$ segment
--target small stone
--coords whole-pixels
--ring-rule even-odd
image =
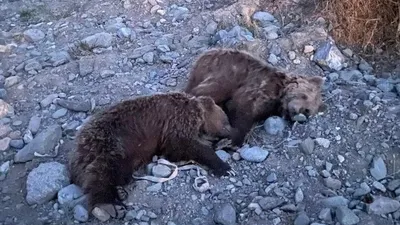
[[[36,60],[34,59],[30,60],[27,61],[24,69],[26,69],[24,70],[28,72],[31,71],[35,70],[37,71],[41,69],[42,69],[42,65]]]
[[[172,172],[170,168],[168,166],[164,165],[157,165],[153,167],[152,170],[153,175],[157,177],[168,177],[171,173]]]
[[[264,123],[264,128],[266,132],[270,135],[277,135],[282,133],[285,127],[285,122],[283,118],[275,116],[271,116],[273,117],[269,117]]]
[[[246,147],[245,148],[240,150],[240,156],[245,160],[251,162],[261,162],[265,160],[268,157],[269,153],[268,151],[256,146],[250,148]]]
[[[328,139],[322,138],[316,138],[315,140],[317,144],[325,148],[329,148],[330,144],[330,141]]]
[[[352,57],[353,55],[353,53],[351,49],[346,48],[346,49],[343,50],[343,54],[349,57]]]
[[[126,27],[124,27],[120,28],[117,32],[117,36],[120,38],[128,38],[132,35],[132,31],[131,29]]]
[[[40,103],[41,108],[45,108],[51,104],[54,100],[55,99],[58,97],[58,94],[52,94],[48,95],[45,99],[43,99]]]
[[[324,182],[325,186],[334,190],[336,190],[340,189],[342,184],[341,181],[330,177],[326,178],[325,177]]]
[[[394,85],[386,79],[379,79],[377,82],[377,88],[381,90],[383,92],[392,92],[390,91],[394,90]]]
[[[313,139],[312,141],[312,139],[308,137],[309,138],[305,139],[301,144],[300,142],[301,151],[302,149],[303,153],[308,154],[312,154],[314,150],[315,147],[315,143]]]
[[[389,182],[387,188],[391,191],[395,191],[399,186],[400,188],[400,179],[395,179]]]
[[[373,184],[374,188],[383,192],[386,192],[386,189],[384,185],[377,181],[374,181]]]
[[[259,202],[260,207],[264,210],[268,211],[281,206],[285,203],[285,201],[279,198],[275,197],[264,197],[266,198],[262,198]]]
[[[111,77],[115,75],[115,72],[112,70],[104,70],[100,73],[100,77],[104,79],[105,78]]]
[[[354,113],[350,113],[349,117],[351,120],[355,120],[358,119],[358,115]]]
[[[223,150],[217,150],[216,153],[221,160],[225,162],[227,162],[231,157],[231,155],[225,151]]]
[[[304,198],[304,196],[303,192],[301,188],[298,188],[296,191],[295,196],[295,200],[296,204],[298,204],[302,202]]]
[[[127,212],[125,216],[125,220],[131,221],[135,219],[136,218],[138,213],[137,212],[136,210],[131,210]]]
[[[146,191],[151,192],[156,192],[160,191],[162,187],[162,183],[157,183],[155,184],[150,186],[146,188]]]
[[[296,57],[296,53],[293,51],[289,51],[288,54],[288,56],[290,60],[294,60]]]
[[[74,219],[80,222],[84,222],[88,221],[89,217],[88,211],[81,205],[76,205],[74,208]]]
[[[5,179],[10,168],[10,161],[5,161],[7,162],[2,163],[0,167],[0,181],[4,180]]]
[[[277,181],[277,177],[276,173],[271,173],[271,174],[267,176],[267,182],[269,183],[273,183]]]
[[[321,176],[324,176],[322,177],[327,178],[331,176],[331,174],[326,170],[322,170],[321,172]]]
[[[88,112],[90,111],[92,106],[90,101],[89,100],[85,101],[77,101],[79,100],[74,101],[72,100],[58,99],[57,104],[61,106],[62,107],[75,112]]]
[[[364,182],[360,184],[360,188],[357,188],[354,193],[353,195],[354,197],[358,197],[363,196],[371,192],[371,190],[367,183]]]
[[[270,25],[271,23],[272,22],[276,20],[274,16],[271,14],[267,12],[257,11],[259,12],[254,13],[252,17],[252,19],[256,21],[261,27],[266,27]]]
[[[49,54],[50,57],[49,62],[50,63],[51,63],[53,67],[56,67],[65,64],[69,62],[71,58],[68,52],[64,51],[59,51],[61,52],[54,52]]]
[[[370,171],[371,175],[378,181],[386,177],[387,175],[387,169],[385,163],[381,157],[374,157]]]
[[[10,141],[10,145],[12,148],[21,149],[24,147],[24,141],[21,139],[17,139],[19,140],[12,140]]]
[[[296,218],[294,222],[294,225],[309,225],[311,221],[310,220],[306,213],[305,212],[301,212]]]
[[[363,76],[363,74],[358,70],[343,70],[345,71],[340,71],[340,78],[345,81],[348,82],[352,81],[356,81],[360,80]]]
[[[168,45],[158,45],[157,47],[157,51],[158,50],[161,52],[165,53],[166,52],[170,52],[171,51]]]
[[[45,35],[41,30],[37,29],[29,29],[23,32],[24,36],[24,37],[27,41],[32,42],[37,42],[45,38]]]
[[[232,154],[232,159],[236,160],[234,161],[239,161],[241,158],[239,153],[236,152]]]
[[[326,222],[330,222],[332,221],[332,217],[331,210],[330,208],[325,208],[321,210],[318,216],[318,218]]]
[[[379,215],[391,213],[396,211],[400,209],[400,202],[387,197],[381,196],[379,197],[377,197],[369,206],[370,211],[375,214]]]
[[[71,184],[61,189],[58,193],[57,197],[58,203],[60,203],[62,205],[67,205],[71,203],[75,200],[83,196],[83,192],[81,188],[78,186],[74,184]]]
[[[64,108],[62,108],[58,110],[53,113],[52,116],[53,119],[57,119],[63,117],[67,114],[68,110]]]
[[[144,61],[149,64],[152,64],[154,60],[154,53],[152,52],[147,52],[149,53],[145,53],[143,56]]]
[[[150,45],[147,45],[140,47],[133,50],[134,51],[130,54],[129,58],[132,59],[136,59],[141,57],[146,53],[153,51],[155,48],[154,46]]]
[[[86,45],[91,49],[100,47],[103,48],[107,48],[111,46],[113,39],[112,35],[108,33],[104,32],[101,32],[87,37],[80,42],[87,44]]]
[[[10,146],[11,138],[7,137],[6,137],[0,140],[0,152],[3,151],[4,151],[8,150]]]
[[[93,57],[87,56],[88,57],[83,57],[79,59],[78,64],[79,62],[79,75],[82,77],[84,77],[90,74],[94,71],[94,65],[95,61]]]
[[[338,157],[339,163],[343,163],[345,159],[342,155],[338,155]]]
[[[104,222],[110,219],[110,217],[111,217],[109,213],[108,213],[104,210],[97,207],[95,207],[92,211],[92,215],[102,222]]]
[[[301,113],[299,114],[294,115],[291,119],[292,121],[296,121],[302,123],[300,122],[304,122],[308,119],[307,118],[304,114]]]
[[[219,205],[215,207],[214,222],[218,224],[225,225],[235,225],[236,223],[236,213],[235,209],[231,204],[227,203],[224,204],[220,205]]]
[[[11,77],[7,77],[5,80],[4,87],[9,88],[19,83],[21,79],[19,76],[9,76]]]
[[[335,73],[330,73],[328,76],[329,80],[333,82],[339,79],[339,74],[334,72]]]
[[[349,200],[348,200],[342,196],[332,196],[334,197],[330,197],[320,200],[320,202],[326,207],[333,208],[341,206],[347,206],[349,202]]]
[[[336,207],[335,214],[336,212],[336,217],[338,221],[342,225],[353,225],[359,223],[360,220],[356,214],[346,206],[341,206],[337,208]]]
[[[214,35],[217,29],[218,25],[215,21],[212,21],[207,25],[205,30],[207,34]]]
[[[54,198],[59,190],[66,186],[70,184],[70,180],[68,171],[65,165],[61,164],[57,162],[50,162],[46,163],[42,163],[28,174],[26,186],[27,190],[26,200],[29,205],[38,204],[42,204]]]
[[[314,47],[310,45],[306,45],[305,47],[304,45],[304,51],[303,52],[307,54],[308,53],[310,53],[314,51]]]
[[[272,64],[272,65],[276,65],[278,63],[278,59],[276,55],[274,54],[270,54],[268,58],[268,62]]]

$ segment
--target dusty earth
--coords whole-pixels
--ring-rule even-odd
[[[124,219],[109,219],[103,224],[264,224],[268,225],[289,224],[303,225],[334,224],[350,225],[354,224],[383,225],[400,223],[400,162],[399,147],[400,81],[394,71],[386,71],[385,76],[375,73],[371,65],[348,49],[336,45],[326,32],[330,24],[319,17],[302,1],[292,2],[291,6],[274,4],[269,2],[222,0],[155,0],[93,1],[0,0],[0,99],[0,224],[100,224],[99,220],[88,214],[85,208],[85,197],[69,180],[65,166],[67,153],[74,147],[74,135],[81,125],[93,112],[123,99],[160,92],[180,90],[187,80],[187,72],[196,56],[208,48],[223,46],[243,48],[257,54],[273,65],[293,74],[317,75],[326,77],[323,96],[328,110],[304,123],[289,124],[278,118],[271,118],[255,127],[253,132],[248,135],[248,145],[236,152],[217,151],[221,158],[228,161],[237,172],[236,176],[221,178],[205,175],[210,188],[201,192],[193,187],[194,179],[200,175],[194,170],[180,170],[176,178],[161,184],[141,180],[129,186],[128,212]],[[169,176],[171,168],[151,163],[144,172],[157,176]]]

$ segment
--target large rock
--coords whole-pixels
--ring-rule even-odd
[[[380,197],[379,197],[372,202],[369,206],[370,211],[374,213],[374,214],[378,214],[378,215],[391,213],[397,211],[399,208],[400,210],[400,202],[396,200],[386,197],[382,197],[384,196]]]
[[[39,153],[43,155],[46,154],[50,154],[58,143],[61,138],[62,134],[61,126],[57,125],[52,125],[45,130],[38,134],[30,143],[20,150],[17,153],[14,158],[14,161],[17,163],[26,162],[31,160],[34,158],[34,154],[35,152]]]
[[[336,47],[332,41],[327,41],[322,44],[316,51],[313,58],[314,61],[325,70],[330,70],[339,71],[344,68],[345,58],[338,48]]]
[[[36,204],[42,204],[54,198],[59,190],[66,186],[70,184],[70,180],[68,172],[66,166],[57,162],[50,162],[48,163],[43,163],[29,173],[26,184],[27,190],[26,200],[29,205]]]
[[[112,45],[113,38],[111,34],[104,32],[100,32],[102,33],[98,33],[85,38],[81,42],[86,44],[88,48],[92,49],[95,48],[99,47],[106,48]]]
[[[385,163],[381,157],[374,157],[370,171],[371,175],[377,180],[380,180],[386,177],[387,173],[387,169]]]
[[[23,32],[24,36],[24,37],[27,41],[32,42],[37,42],[45,38],[45,35],[41,30],[37,29],[29,29]]]
[[[215,223],[225,225],[235,225],[236,223],[236,213],[235,208],[230,204],[228,203],[217,206],[215,209],[215,213],[214,218]]]
[[[345,206],[341,206],[341,207],[336,208],[336,215],[338,222],[340,222],[341,225],[352,225],[357,224],[360,220],[356,214]]]

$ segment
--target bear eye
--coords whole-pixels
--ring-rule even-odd
[[[309,109],[305,109],[304,112],[305,115],[309,115],[310,114],[310,110]]]

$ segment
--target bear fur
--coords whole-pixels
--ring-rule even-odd
[[[72,182],[82,187],[83,191],[88,194],[89,211],[97,206],[106,204],[116,206],[120,205],[124,206],[121,201],[118,188],[129,183],[133,172],[151,161],[154,155],[162,155],[170,161],[188,161],[192,160],[209,167],[216,176],[231,174],[231,167],[220,159],[212,148],[212,144],[206,140],[207,136],[215,136],[221,138],[228,137],[231,131],[231,127],[227,116],[221,108],[209,97],[196,97],[183,93],[169,93],[141,97],[131,100],[126,100],[96,114],[86,123],[82,126],[76,138],[77,146],[70,154],[69,167]]]
[[[222,107],[227,114],[233,128],[232,139],[232,144],[238,146],[242,145],[247,134],[256,122],[267,119],[270,116],[275,115],[292,118],[295,115],[301,113],[307,117],[312,116],[324,109],[321,93],[321,89],[324,82],[324,78],[317,76],[310,77],[302,76],[290,76],[270,66],[264,61],[254,56],[247,52],[234,49],[222,48],[209,50],[200,55],[194,64],[190,72],[188,83],[183,92],[196,96],[210,96],[216,103]]]

